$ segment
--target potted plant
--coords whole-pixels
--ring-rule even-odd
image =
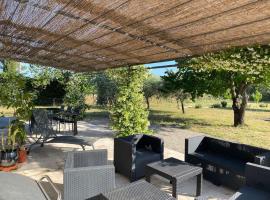
[[[2,133],[1,148],[1,166],[8,167],[13,165],[16,164],[18,157],[17,150],[16,137],[16,133],[15,131],[12,135],[11,128],[12,127],[9,127],[7,137],[4,136],[4,133]]]
[[[25,145],[27,137],[27,134],[25,128],[25,123],[22,121],[18,119],[17,119],[13,121],[11,127],[11,131],[12,135],[15,135],[15,139],[18,146],[18,162],[21,163],[25,162],[27,157],[27,150]]]

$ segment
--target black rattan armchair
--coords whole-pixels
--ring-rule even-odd
[[[133,136],[114,138],[114,163],[116,171],[121,174],[129,178],[131,182],[139,179],[140,178],[144,177],[145,173],[145,166],[152,162],[158,161],[163,159],[164,155],[164,145],[163,140],[157,137],[146,135],[139,134],[137,135],[131,135]]]

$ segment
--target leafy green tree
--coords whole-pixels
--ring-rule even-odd
[[[144,83],[143,90],[147,105],[148,111],[150,108],[150,98],[154,96],[159,94],[160,90],[160,89],[162,82],[159,76],[150,75],[145,81]]]
[[[252,95],[253,100],[258,104],[262,99],[262,93],[260,93],[257,89]]]
[[[0,75],[0,105],[10,108],[10,107],[14,109],[14,115],[20,120],[27,120],[30,118],[32,109],[33,107],[33,99],[35,98],[35,94],[31,92],[28,91],[26,85],[27,82],[25,77],[21,74],[20,74],[15,70],[4,70]],[[8,63],[7,68],[8,69],[12,69]],[[14,61],[10,62],[13,67],[14,65]]]
[[[66,92],[64,99],[65,104],[69,106],[76,107],[85,107],[85,99],[86,95],[91,93],[93,89],[93,86],[91,85],[89,80],[90,76],[89,74],[83,73],[72,73],[70,76],[65,88]]]
[[[45,67],[33,65],[30,68],[33,79],[32,84],[36,91],[37,90],[43,91],[49,84],[55,81],[59,82],[59,85],[62,85],[63,89],[65,92],[64,99],[64,103],[69,106],[75,107],[79,107],[81,106],[85,107],[85,99],[86,95],[91,94],[94,89],[94,85],[92,81],[94,75],[87,73],[76,73],[69,71],[65,70],[61,70],[49,67]]]
[[[260,86],[258,89],[259,92],[262,93],[262,101],[270,101],[270,87],[268,86],[269,87],[265,86]]]
[[[175,98],[178,106],[178,109],[180,109],[180,105],[181,105],[182,113],[184,114],[185,112],[184,101],[190,97],[189,93],[185,92],[183,89],[183,85],[184,83],[182,79],[179,75],[179,73],[171,71],[167,71],[165,76],[162,76],[163,84],[160,90],[166,96]]]
[[[205,93],[215,96],[223,96],[229,92],[232,100],[232,108],[234,112],[234,126],[243,125],[244,123],[244,118],[249,96],[248,95],[247,90],[251,85],[255,86],[262,85],[269,85],[270,81],[270,48],[269,44],[264,46],[260,46],[240,48],[235,48],[215,53],[210,53],[206,55],[192,58],[178,60],[179,64],[179,76],[183,81],[183,87],[184,91],[189,92],[193,97],[201,96]]]
[[[37,98],[35,100],[35,105],[49,106],[51,105],[55,106],[58,105],[63,104],[63,100],[66,93],[65,88],[65,84],[61,83],[56,79],[51,81],[50,82],[50,83],[42,89],[38,90],[37,94]],[[32,86],[32,89],[33,90],[32,82],[33,84],[33,79],[30,79],[29,81],[30,87]],[[31,88],[29,89],[31,90]]]
[[[57,81],[63,84],[64,86],[67,81],[68,81],[71,74],[71,72],[50,67],[45,67],[37,65],[30,65],[29,70],[30,75],[31,73],[32,80],[32,84],[33,88],[37,90],[41,90],[45,88],[53,81]]]
[[[143,89],[143,84],[148,75],[146,68],[143,66],[133,66],[135,67],[123,68],[110,71],[110,75],[112,79],[116,81],[117,87],[117,94],[116,99],[113,105],[111,111],[112,128],[117,131],[117,136],[125,136],[140,133],[149,133],[148,126],[149,126],[148,115],[149,113],[146,108],[144,100]]]
[[[101,72],[96,74],[94,78],[95,87],[97,96],[97,104],[100,105],[112,105],[115,100],[115,98],[117,91],[117,87],[115,81],[109,76],[108,72],[104,71],[106,72]]]

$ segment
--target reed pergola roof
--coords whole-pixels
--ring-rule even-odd
[[[63,68],[78,71],[88,71],[137,64],[148,63],[195,55],[199,55],[235,46],[243,46],[257,44],[270,44],[270,0],[146,0],[0,0],[0,58],[8,58],[30,63]]]

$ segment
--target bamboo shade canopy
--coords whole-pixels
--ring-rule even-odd
[[[257,44],[270,44],[270,0],[0,0],[0,59],[8,58],[24,62],[56,67],[77,71],[83,71],[100,70],[108,68],[161,61],[195,55],[201,55],[207,52],[212,52],[236,46],[243,46]]]

